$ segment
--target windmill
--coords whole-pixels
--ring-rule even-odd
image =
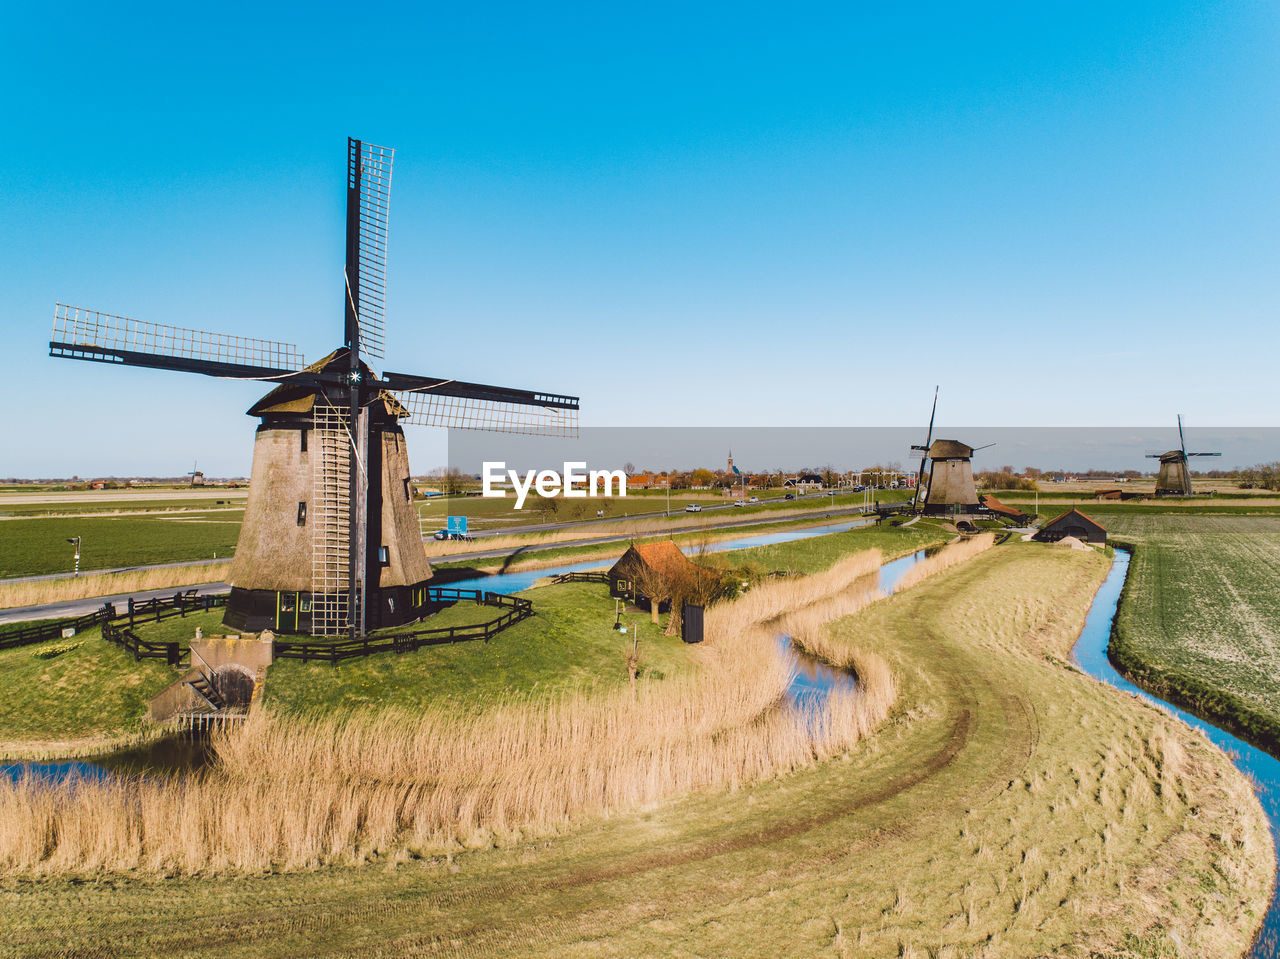
[[[1192,491],[1188,461],[1188,457],[1221,456],[1222,452],[1187,452],[1180,413],[1178,415],[1178,426],[1180,445],[1178,449],[1162,452],[1147,452],[1146,457],[1158,459],[1160,463],[1157,477],[1155,493],[1159,495],[1191,495]]]
[[[198,460],[193,461],[193,470],[186,473],[190,478],[190,485],[195,486],[203,485],[204,481],[204,473],[198,470]]]
[[[455,379],[376,371],[368,363],[384,359],[386,255],[393,150],[349,138],[342,346],[309,366],[296,346],[281,342],[184,329],[57,304],[50,347],[51,356],[271,383],[276,386],[247,412],[263,420],[256,432],[250,490],[235,558],[227,578],[233,588],[225,621],[240,628],[355,636],[370,628],[408,622],[428,608],[426,582],[431,577],[412,496],[402,423],[576,438],[578,397],[466,382]]]
[[[932,434],[939,388],[935,385],[935,395],[928,428],[924,445],[911,445],[911,450],[921,456],[912,510],[930,514],[959,514],[976,513],[980,505],[973,479],[971,461],[972,453],[995,444],[974,448],[958,441],[945,439],[933,440]],[[924,480],[927,465],[929,473],[927,487]]]

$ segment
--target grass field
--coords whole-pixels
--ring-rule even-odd
[[[1062,666],[1106,563],[1096,554],[1018,545],[996,549],[837,624],[828,639],[871,647],[891,662],[900,680],[899,711],[869,744],[842,758],[744,788],[698,792],[677,801],[592,821],[556,839],[513,836],[501,844],[369,868],[227,878],[116,878],[109,882],[0,881],[0,955],[118,954],[371,956],[458,953],[470,955],[800,955],[925,957],[1128,956],[1230,956],[1242,954],[1266,900],[1274,864],[1266,824],[1245,783],[1221,754],[1162,714]]]
[[[605,519],[664,512],[669,504],[665,491],[630,491],[625,497],[599,497],[568,500],[559,498],[555,512],[536,510],[537,497],[533,494],[520,511],[514,508],[515,498],[484,498],[477,496],[433,497],[417,503],[424,529],[442,528],[448,515],[466,515],[472,530],[488,530],[541,523],[570,522],[595,519],[598,510],[603,510]],[[760,499],[760,503],[714,512],[713,516],[729,512],[735,517],[759,515],[780,509],[819,509],[832,506],[858,506],[864,501],[861,493],[841,493],[793,501],[787,501],[783,490],[749,491]],[[682,513],[686,505],[719,506],[727,502],[718,490],[672,490],[669,503],[672,516]],[[905,491],[878,490],[872,495],[882,503],[897,502],[911,495]]]
[[[507,629],[487,644],[475,642],[426,648],[410,654],[385,653],[332,665],[280,660],[270,668],[265,701],[284,713],[300,713],[350,707],[420,707],[425,703],[449,702],[458,710],[472,713],[514,694],[551,693],[573,689],[608,689],[628,683],[626,661],[635,628],[639,626],[641,675],[653,678],[676,675],[690,669],[690,650],[676,637],[668,637],[650,623],[647,615],[631,609],[623,619],[630,629],[626,635],[613,631],[614,603],[602,583],[568,583],[535,588],[522,594],[534,600],[535,616]],[[495,609],[463,603],[429,618],[423,625],[434,627],[460,624],[494,618]]]
[[[1135,681],[1238,733],[1273,754],[1280,755],[1280,599],[1280,517],[1251,517],[1186,515],[1181,513],[1137,514],[1118,510],[1098,515],[1114,539],[1136,547],[1111,649],[1112,659]]]
[[[74,548],[66,539],[81,536],[81,571],[156,563],[204,560],[232,556],[240,530],[240,513],[213,512],[166,515],[13,519],[0,522],[0,578],[72,572]]]
[[[37,754],[85,751],[84,741],[125,737],[135,734],[148,700],[176,678],[177,672],[156,659],[134,663],[133,656],[102,639],[99,627],[81,632],[70,642],[80,642],[79,647],[47,660],[34,655],[44,649],[67,642],[58,638],[41,644],[0,651],[0,674],[3,678],[4,695],[0,696],[0,754]],[[59,744],[70,745],[60,751]]]

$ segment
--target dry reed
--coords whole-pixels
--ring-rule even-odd
[[[89,573],[52,579],[0,583],[0,609],[37,605],[159,589],[183,587],[221,581],[226,577],[230,560],[217,560],[173,567],[151,568],[109,573]]]
[[[7,872],[55,873],[135,870],[189,873],[313,868],[329,863],[360,862],[382,854],[492,843],[511,833],[552,831],[584,816],[608,814],[695,790],[758,781],[838,755],[869,734],[887,717],[898,695],[892,671],[882,658],[860,650],[823,644],[823,624],[856,611],[879,597],[871,578],[881,565],[878,550],[847,557],[823,574],[764,582],[736,602],[708,609],[706,667],[695,675],[608,693],[567,693],[547,702],[513,698],[475,717],[432,705],[417,713],[361,713],[291,720],[265,713],[216,740],[217,764],[211,773],[182,780],[71,781],[55,786],[29,778],[0,784],[0,868]],[[795,667],[776,641],[778,631],[790,631],[799,645],[857,673],[857,687],[834,690],[820,706],[792,707],[786,695]],[[928,568],[935,572],[978,553],[985,545],[962,544],[940,553]]]
[[[986,532],[974,537],[949,544],[932,556],[927,557],[909,568],[898,580],[895,586],[895,593],[911,588],[931,576],[974,557],[992,547],[995,541],[994,533]]]

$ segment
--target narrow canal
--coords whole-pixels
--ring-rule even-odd
[[[1095,596],[1083,629],[1073,651],[1073,658],[1082,670],[1095,678],[1150,701],[1202,732],[1229,756],[1238,768],[1250,777],[1260,801],[1270,821],[1273,840],[1277,838],[1277,825],[1280,821],[1280,761],[1230,734],[1142,690],[1119,674],[1108,660],[1107,651],[1111,630],[1130,561],[1128,552],[1116,550],[1112,568]],[[1280,954],[1280,897],[1273,897],[1262,930],[1251,954],[1252,959],[1272,959]]]

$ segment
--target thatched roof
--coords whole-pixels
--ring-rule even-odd
[[[958,441],[940,439],[933,442],[928,451],[928,458],[933,459],[943,459],[970,458],[974,452],[973,448]]]
[[[273,414],[299,413],[306,414],[312,412],[319,389],[314,385],[304,385],[285,381],[260,399],[247,411],[247,415],[264,417]],[[349,352],[346,347],[342,347],[307,367],[303,372],[320,373],[335,365],[340,366],[342,373],[347,371]],[[409,412],[392,393],[383,391],[371,406],[375,406],[380,402],[386,414],[397,418],[407,416]],[[366,379],[372,376],[372,371],[362,362],[361,369]]]

